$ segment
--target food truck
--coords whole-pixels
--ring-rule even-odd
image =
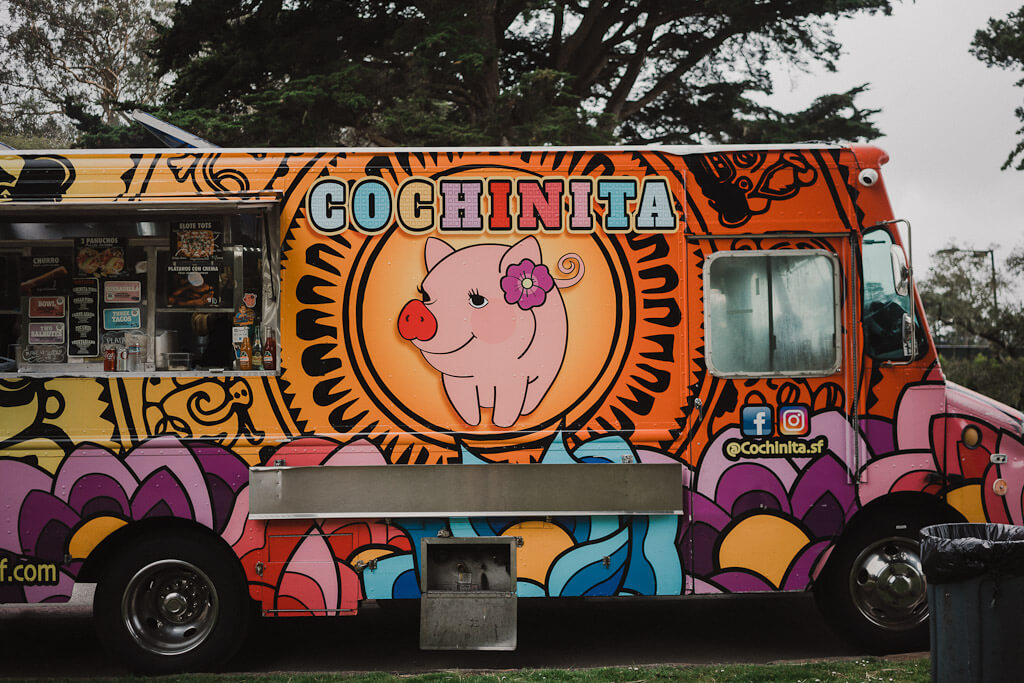
[[[219,149],[9,152],[0,158],[0,498],[0,603],[62,602],[77,582],[96,583],[94,615],[104,646],[136,670],[158,672],[213,668],[236,652],[251,616],[356,615],[367,601],[420,600],[422,648],[515,648],[516,603],[520,598],[676,596],[813,590],[830,621],[866,649],[892,651],[926,643],[928,610],[917,540],[921,526],[946,521],[1021,523],[1024,465],[1023,414],[944,380],[903,247],[910,226],[892,212],[881,170],[888,156],[875,146],[810,145],[579,149]]]

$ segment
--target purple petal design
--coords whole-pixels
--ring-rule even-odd
[[[50,477],[47,473],[19,460],[5,460],[0,460],[0,480],[4,485],[5,500],[0,501],[8,510],[4,515],[0,515],[0,549],[8,550],[19,555],[22,551],[18,539],[19,512],[18,508],[30,493],[34,491],[49,492],[51,485]]]
[[[505,295],[506,302],[510,304],[514,304],[518,302],[522,292],[522,288],[520,284],[520,279],[510,276],[506,276],[501,279],[500,283]]]
[[[807,546],[799,553],[790,566],[782,585],[782,590],[806,590],[810,585],[812,577],[812,572],[822,555],[832,544],[828,539]]]
[[[546,265],[540,264],[535,267],[532,274],[532,279],[535,286],[547,292],[551,291],[554,287],[554,281]]]
[[[159,469],[169,470],[180,484],[175,486],[187,496],[188,504],[185,510],[186,516],[210,528],[214,528],[213,510],[205,477],[195,456],[173,436],[164,436],[149,441],[133,450],[125,460],[126,464],[135,472],[140,481]],[[133,513],[137,507],[133,500]]]
[[[160,468],[143,481],[131,502],[132,518],[137,520],[155,516],[175,516],[187,519],[194,519],[188,496],[182,488],[181,484],[175,477],[168,468]]]
[[[689,555],[692,559],[692,566],[690,570],[693,574],[700,576],[709,574],[715,570],[714,551],[720,532],[709,525],[701,523],[696,523],[688,526],[681,543],[684,556]]]
[[[108,450],[95,446],[82,446],[74,450],[62,461],[56,475],[53,492],[68,501],[78,481],[85,476],[97,474],[105,475],[113,480],[129,499],[134,493],[138,485],[138,479],[125,463]]]
[[[105,474],[93,474],[83,476],[76,481],[67,497],[67,503],[85,519],[91,516],[108,515],[119,517],[128,517],[130,513],[129,495],[119,484],[115,479]]]
[[[814,538],[829,538],[838,536],[844,527],[846,512],[831,491],[827,492],[809,507],[808,511],[801,515],[801,519]]]
[[[61,570],[57,585],[47,585],[25,586],[25,601],[32,603],[63,603],[70,600],[74,583],[72,577]]]
[[[722,593],[721,587],[698,578],[694,578],[693,583],[694,595],[718,594]]]
[[[531,275],[536,265],[529,259],[525,259],[519,263],[519,264],[510,265],[506,272],[507,275],[514,278],[519,281]]]
[[[207,474],[216,476],[227,484],[232,492],[236,493],[248,483],[249,470],[244,461],[228,451],[220,447],[196,443],[198,444],[189,444],[200,466]]]
[[[860,429],[871,454],[881,454],[895,451],[895,438],[892,425],[888,420],[883,420],[878,418],[862,417],[860,421]]]
[[[805,471],[791,495],[792,511],[795,516],[803,518],[824,493],[831,493],[842,508],[843,517],[854,511],[854,496],[852,487],[843,485],[846,480],[846,469],[834,456],[823,456],[811,464]],[[829,487],[838,484],[835,489]]]
[[[528,310],[533,307],[543,305],[546,299],[546,293],[554,288],[555,284],[547,267],[543,264],[537,265],[527,258],[519,263],[508,267],[505,275],[500,282],[507,304],[518,304],[522,310]],[[528,286],[523,284],[529,279]]]
[[[533,307],[543,305],[546,299],[546,292],[538,286],[534,286],[524,290],[518,302],[521,309],[527,310]]]
[[[767,580],[754,574],[735,570],[728,570],[708,577],[714,582],[719,585],[727,592],[769,592],[777,590]]]
[[[774,471],[761,464],[741,461],[723,473],[716,489],[716,501],[724,510],[730,510],[735,517],[743,510],[733,510],[736,501],[739,497],[752,491],[763,491],[776,500],[784,512],[789,512],[787,491],[785,486],[779,480]]]
[[[24,500],[19,513],[19,538],[21,545],[20,553],[48,561],[62,562],[70,532],[81,520],[80,515],[63,501],[51,494],[40,491],[31,491]]]

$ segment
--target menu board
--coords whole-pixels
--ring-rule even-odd
[[[99,278],[75,278],[72,282],[70,313],[70,327],[68,345],[68,355],[74,357],[95,357],[99,355]]]
[[[108,308],[103,310],[103,324],[104,330],[110,331],[133,330],[141,328],[141,316],[139,308]]]
[[[175,221],[171,223],[169,276],[167,292],[167,305],[173,307],[214,307],[219,305],[221,300],[221,274],[224,269],[224,229],[221,221],[197,219],[188,221]]]
[[[43,318],[56,318],[63,319],[65,314],[65,296],[34,296],[29,298],[29,316],[34,319]]]
[[[63,345],[65,338],[65,325],[64,321],[56,322],[39,322],[31,321],[28,327],[28,340],[30,345]]]
[[[18,288],[21,298],[23,346],[20,360],[26,363],[61,363],[66,361],[67,335],[67,295],[70,282],[71,262],[71,250],[65,247],[33,247],[31,255],[20,257],[20,281]]]
[[[119,304],[128,303],[137,303],[141,302],[142,285],[141,281],[135,280],[124,280],[120,281],[108,281],[103,284],[103,299],[104,303],[115,303]]]
[[[50,248],[44,247],[37,247],[32,249],[32,255],[21,258],[21,272],[20,295],[25,296],[50,295],[65,295],[67,290],[70,270],[69,249],[57,247]]]
[[[101,278],[112,277],[118,277],[127,274],[126,253],[126,248],[124,239],[120,237],[91,237],[75,238],[75,259],[77,275]]]

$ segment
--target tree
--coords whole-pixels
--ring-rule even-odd
[[[6,134],[51,136],[63,141],[74,138],[75,130],[71,120],[86,118],[109,128],[123,123],[120,112],[137,107],[152,108],[159,100],[164,85],[155,75],[152,60],[146,52],[146,46],[155,36],[155,21],[166,15],[170,8],[170,0],[89,0],[71,3],[60,0],[5,0],[2,6],[6,14],[0,25],[0,125]]]
[[[1005,19],[989,19],[987,27],[977,32],[972,43],[971,53],[990,67],[997,67],[1017,71],[1024,71],[1024,6],[1008,15]],[[1021,137],[1002,166],[1004,170],[1012,166],[1017,170],[1024,170],[1024,126],[1017,131]],[[1016,107],[1015,112],[1018,119],[1024,123],[1024,107]],[[1016,87],[1024,87],[1024,78],[1016,82]]]
[[[175,123],[222,144],[384,144],[388,145],[666,143],[793,141],[803,139],[866,139],[879,135],[870,118],[876,112],[857,108],[853,101],[862,89],[822,97],[806,111],[787,115],[756,103],[755,97],[773,90],[769,64],[801,69],[817,63],[832,69],[841,49],[830,31],[835,18],[891,10],[891,0],[715,0],[672,2],[668,0],[477,0],[361,0],[206,0],[176,5],[171,25],[162,30],[155,48],[160,72],[174,77],[166,113]]]
[[[934,253],[927,277],[917,284],[940,352],[943,369],[949,379],[1019,408],[1024,408],[1024,307],[1016,296],[1012,283],[1024,274],[1024,247],[1016,247],[1004,262],[1001,274],[995,270],[994,251],[951,245]]]

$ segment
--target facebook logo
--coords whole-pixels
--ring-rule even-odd
[[[772,432],[773,421],[772,408],[768,406],[744,406],[741,412],[741,420],[742,434],[746,436],[770,436]]]

